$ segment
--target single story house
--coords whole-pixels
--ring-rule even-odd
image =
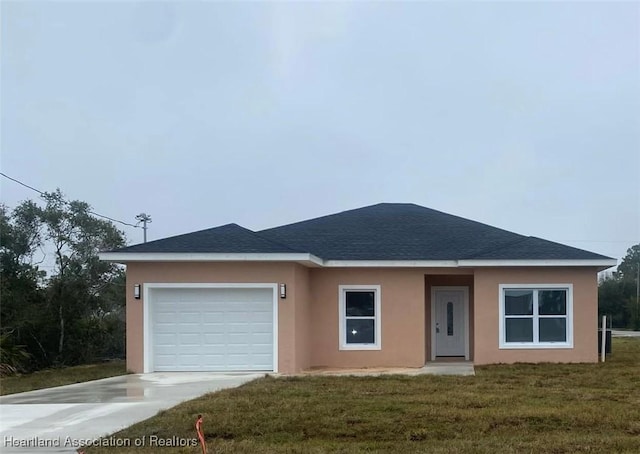
[[[521,235],[414,204],[383,203],[255,232],[232,224],[140,244],[99,254],[102,260],[126,264],[127,288],[126,319],[127,368],[136,373],[159,371],[270,371],[288,374],[312,368],[421,367],[431,361],[454,357],[478,364],[526,362],[597,362],[597,272],[616,265],[616,259],[534,237]]]

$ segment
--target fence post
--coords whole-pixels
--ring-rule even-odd
[[[606,323],[606,315],[603,315],[602,321],[601,348],[601,362],[605,362],[606,354]]]

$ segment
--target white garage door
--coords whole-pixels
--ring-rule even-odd
[[[244,371],[249,370],[274,371],[274,290],[269,288],[151,288],[149,294],[151,355],[152,359],[151,368],[156,371]]]

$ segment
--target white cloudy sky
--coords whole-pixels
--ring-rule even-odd
[[[620,258],[629,246],[640,241],[640,3],[548,2],[522,3],[345,3],[81,2],[2,2],[2,84],[1,165],[4,173],[48,192],[59,186],[70,198],[88,201],[96,211],[130,222],[143,210],[153,216],[150,239],[236,222],[251,229],[259,229],[385,201],[412,202],[526,234],[557,241]],[[5,178],[1,180],[2,201],[10,206],[37,195]],[[130,242],[142,241],[141,230],[125,227]]]

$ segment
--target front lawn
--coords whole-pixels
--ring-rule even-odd
[[[614,339],[614,356],[606,364],[556,365],[503,365],[478,367],[476,377],[415,376],[345,377],[316,376],[277,378],[266,377],[238,388],[210,394],[174,407],[114,435],[115,439],[145,440],[146,447],[118,448],[92,447],[87,453],[199,453],[199,447],[177,448],[161,448],[149,445],[150,437],[172,441],[195,438],[194,425],[197,414],[203,414],[208,453],[292,453],[352,452],[505,453],[640,452],[640,339]]]
[[[0,379],[0,395],[4,395],[82,382],[126,374],[126,368],[125,361],[119,360],[94,364],[43,370],[28,374],[5,377]]]

